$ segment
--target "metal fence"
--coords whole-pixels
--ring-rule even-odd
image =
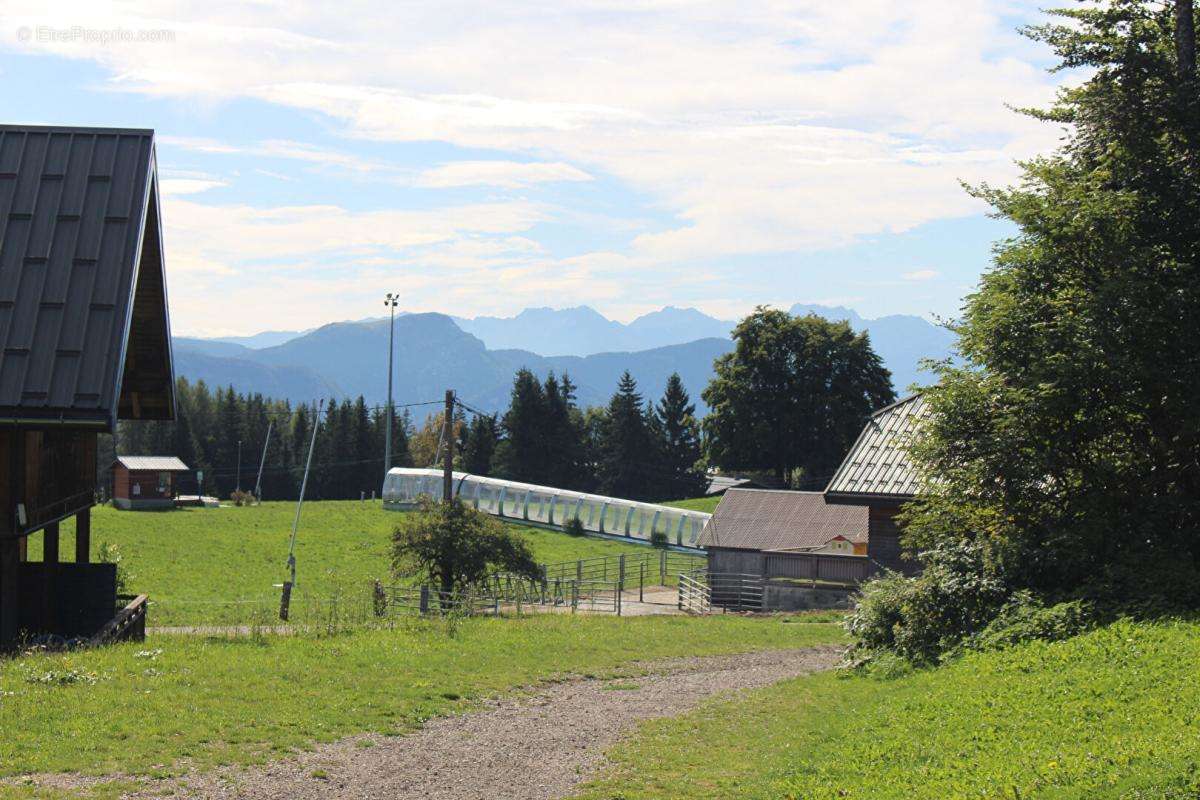
[[[429,586],[399,586],[386,588],[376,604],[376,613],[379,617],[406,614],[434,615],[455,613],[469,615],[500,615],[506,613],[578,612],[587,611],[622,614],[622,592],[620,584],[614,581],[563,581],[538,582],[497,578],[457,591],[445,592]]]
[[[736,611],[763,611],[764,584],[762,576],[750,574],[712,573],[699,569],[688,573],[681,573],[679,577],[678,607],[682,610],[698,614],[708,614],[715,608]]]
[[[615,580],[627,587],[638,586],[671,585],[680,573],[692,571],[706,564],[706,556],[662,549],[639,553],[630,553],[611,556],[602,556],[543,565],[543,574],[546,580],[603,581]]]

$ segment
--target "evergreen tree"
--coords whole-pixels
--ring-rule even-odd
[[[690,498],[702,496],[707,486],[707,480],[701,463],[702,457],[699,425],[695,418],[695,409],[678,373],[673,373],[669,378],[662,398],[655,410],[654,418],[658,421],[661,429],[661,452],[660,465],[662,477],[662,499]]]
[[[632,376],[626,370],[619,381],[617,390],[610,400],[601,433],[599,473],[600,490],[604,494],[625,499],[640,500],[651,500],[656,491],[653,478],[653,465],[646,462],[653,461],[654,446],[643,405],[643,399]]]
[[[497,415],[476,415],[471,420],[462,454],[461,464],[463,471],[473,475],[486,476],[491,474],[493,457],[499,442],[500,432]]]
[[[504,415],[502,423],[505,434],[503,445],[498,449],[499,473],[506,478],[533,483],[546,483],[549,478],[545,441],[547,408],[543,386],[529,369],[521,369],[516,373],[511,394],[510,406]]]

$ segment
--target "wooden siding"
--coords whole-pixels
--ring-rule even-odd
[[[41,430],[9,429],[0,431],[0,536],[20,536],[39,530],[49,524],[91,507],[95,503],[96,453],[96,436],[95,432],[66,429],[51,429]],[[17,524],[17,504],[25,504],[26,522],[22,527]]]

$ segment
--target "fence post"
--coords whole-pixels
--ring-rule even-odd
[[[571,588],[571,609],[572,615],[576,613],[578,605],[578,582],[573,582]]]
[[[667,569],[667,551],[664,549],[659,551],[659,560],[660,564],[659,568],[660,578],[660,585],[666,585]]]
[[[623,591],[626,577],[626,557],[623,552],[619,557],[619,561],[618,565],[619,569],[618,582],[620,591]]]
[[[615,590],[616,612],[618,617],[622,616],[623,583],[618,583]]]
[[[428,586],[424,585],[420,587],[419,610],[422,615],[427,614],[429,610],[429,599],[430,591]]]
[[[639,602],[644,602],[644,593],[645,571],[645,561],[641,562],[639,572]]]

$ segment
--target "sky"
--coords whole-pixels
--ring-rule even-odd
[[[964,184],[1012,182],[1017,161],[1054,148],[1063,131],[1012,112],[1011,108],[1046,104],[1068,75],[1049,72],[1050,54],[1018,33],[1021,25],[1046,21],[1036,2],[1017,0],[741,0],[735,3],[630,0],[439,2],[146,2],[24,3],[0,0],[0,100],[5,122],[154,128],[156,135],[172,325],[176,334],[214,336],[310,328],[327,322],[383,315],[383,294],[398,291],[402,310],[509,316],[526,307],[587,305],[624,322],[666,305],[694,308],[732,319],[760,304],[818,303],[847,306],[870,318],[894,313],[953,318],[989,262],[992,243],[1014,231],[962,188]]]

